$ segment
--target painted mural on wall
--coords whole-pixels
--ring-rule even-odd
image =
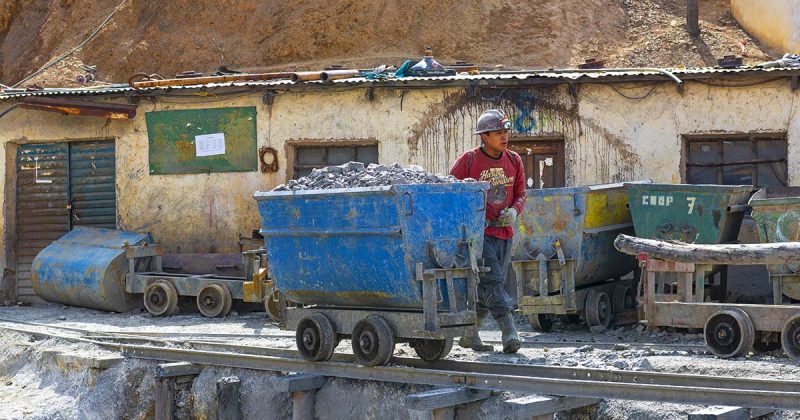
[[[624,140],[601,128],[601,124],[580,117],[579,98],[568,93],[566,87],[547,87],[532,89],[482,87],[444,94],[441,102],[431,106],[412,129],[408,141],[412,160],[432,171],[446,173],[459,154],[480,144],[479,136],[473,134],[473,127],[481,113],[487,109],[498,108],[506,112],[512,122],[512,140],[534,140],[538,137],[563,138],[566,157],[566,184],[573,185],[628,181],[636,178],[640,160]]]

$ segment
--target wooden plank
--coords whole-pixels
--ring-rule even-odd
[[[241,383],[239,377],[224,377],[217,381],[216,385],[217,389],[217,419],[240,420],[243,418],[240,404],[240,389]]]
[[[603,400],[595,398],[569,397],[538,395],[530,395],[522,397],[504,401],[505,414],[511,417],[518,418],[540,416],[552,414],[573,409],[597,404]]]
[[[324,376],[309,374],[297,374],[294,375],[283,377],[277,380],[275,384],[275,390],[278,392],[293,392],[313,390],[318,389],[325,385],[326,380]]]
[[[193,375],[198,375],[203,369],[202,365],[186,362],[175,362],[171,363],[165,363],[157,365],[156,376],[162,378],[182,376]]]
[[[693,412],[688,415],[688,420],[749,420],[753,418],[764,416],[772,413],[775,411],[770,409],[755,409],[739,407],[721,406],[712,406]]]
[[[439,388],[424,392],[406,396],[404,400],[404,405],[411,410],[426,411],[463,404],[471,402],[483,400],[488,398],[492,395],[490,391],[465,388]]]
[[[661,302],[652,306],[652,311],[647,314],[648,327],[667,326],[690,328],[703,328],[707,319],[716,312],[726,309],[738,308],[744,311],[750,317],[756,331],[769,331],[776,332],[781,331],[784,325],[789,318],[800,313],[800,307],[785,305],[743,304],[705,303]]]

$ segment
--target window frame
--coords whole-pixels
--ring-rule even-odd
[[[729,166],[744,165],[752,165],[752,184],[754,188],[760,188],[758,165],[770,163],[784,163],[784,170],[782,174],[775,174],[782,176],[782,180],[785,186],[789,184],[788,169],[788,143],[787,132],[766,132],[762,133],[741,133],[733,134],[729,133],[717,134],[683,135],[683,146],[681,161],[682,182],[690,184],[689,175],[691,168],[716,168],[716,185],[724,185],[724,168]],[[783,145],[782,152],[784,157],[780,159],[759,159],[756,154],[756,159],[748,160],[725,161],[724,150],[724,142],[738,142],[738,141],[750,143],[757,155],[758,151],[758,142],[765,141],[781,141]],[[719,161],[712,163],[691,163],[690,148],[692,143],[718,143],[720,152]]]
[[[380,149],[378,141],[368,141],[335,141],[304,141],[287,143],[287,161],[290,162],[289,169],[290,173],[286,174],[288,179],[297,179],[297,173],[299,171],[321,167],[319,164],[298,164],[299,149],[308,148],[320,148],[324,149],[322,163],[323,167],[332,165],[328,161],[329,148],[353,148],[355,153],[354,161],[358,154],[358,148],[367,147],[375,147],[378,161],[380,161]]]

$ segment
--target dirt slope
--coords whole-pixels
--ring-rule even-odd
[[[96,36],[69,57],[28,82],[46,86],[74,85],[75,76],[83,71],[81,63],[97,67],[97,79],[108,82],[124,82],[135,72],[156,73],[166,77],[187,69],[207,73],[223,65],[231,68],[253,70],[319,68],[332,64],[363,67],[400,63],[407,58],[419,58],[424,44],[433,44],[436,57],[444,63],[463,60],[489,67],[502,64],[509,68],[546,68],[575,66],[587,58],[605,59],[607,67],[640,66],[697,66],[714,64],[714,57],[742,53],[739,40],[744,40],[749,61],[758,62],[768,58],[736,24],[725,0],[701,1],[702,37],[694,41],[684,32],[683,0],[441,0],[432,2],[332,0],[275,0],[266,2],[253,0],[179,0],[168,2],[148,0],[4,0],[0,6],[0,83],[14,84],[81,43],[100,26]],[[102,23],[118,5],[122,5],[103,27]]]

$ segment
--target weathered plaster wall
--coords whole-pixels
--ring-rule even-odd
[[[731,8],[734,16],[747,32],[753,35],[769,47],[781,53],[787,52],[800,53],[800,8],[795,0],[761,0],[757,1],[747,0],[731,0]]]
[[[432,171],[446,172],[454,159],[465,150],[479,144],[471,130],[482,110],[496,106],[510,112],[516,136],[561,135],[565,139],[567,182],[568,186],[649,178],[661,182],[681,182],[681,152],[684,133],[788,132],[790,183],[800,183],[800,90],[792,91],[786,79],[750,87],[726,88],[690,82],[681,95],[673,84],[645,85],[617,85],[583,84],[572,90],[565,86],[524,89],[480,89],[469,92],[463,88],[403,90],[383,88],[374,90],[374,100],[366,99],[363,88],[309,92],[280,92],[272,105],[263,105],[260,93],[232,99],[217,98],[175,99],[142,102],[134,121],[112,121],[91,117],[71,117],[49,112],[14,110],[0,120],[0,141],[8,146],[17,143],[96,139],[116,139],[118,224],[121,229],[150,231],[174,253],[236,252],[238,235],[260,226],[253,191],[270,189],[285,181],[290,172],[292,145],[325,142],[377,142],[382,163],[419,164]],[[229,106],[257,106],[258,146],[270,146],[278,150],[280,171],[271,175],[258,172],[150,176],[145,112],[173,109],[225,107]],[[13,153],[8,151],[0,172],[13,173]],[[0,193],[8,201],[13,184],[0,183]],[[1,256],[10,244],[6,231]],[[6,201],[5,212],[12,210]]]

